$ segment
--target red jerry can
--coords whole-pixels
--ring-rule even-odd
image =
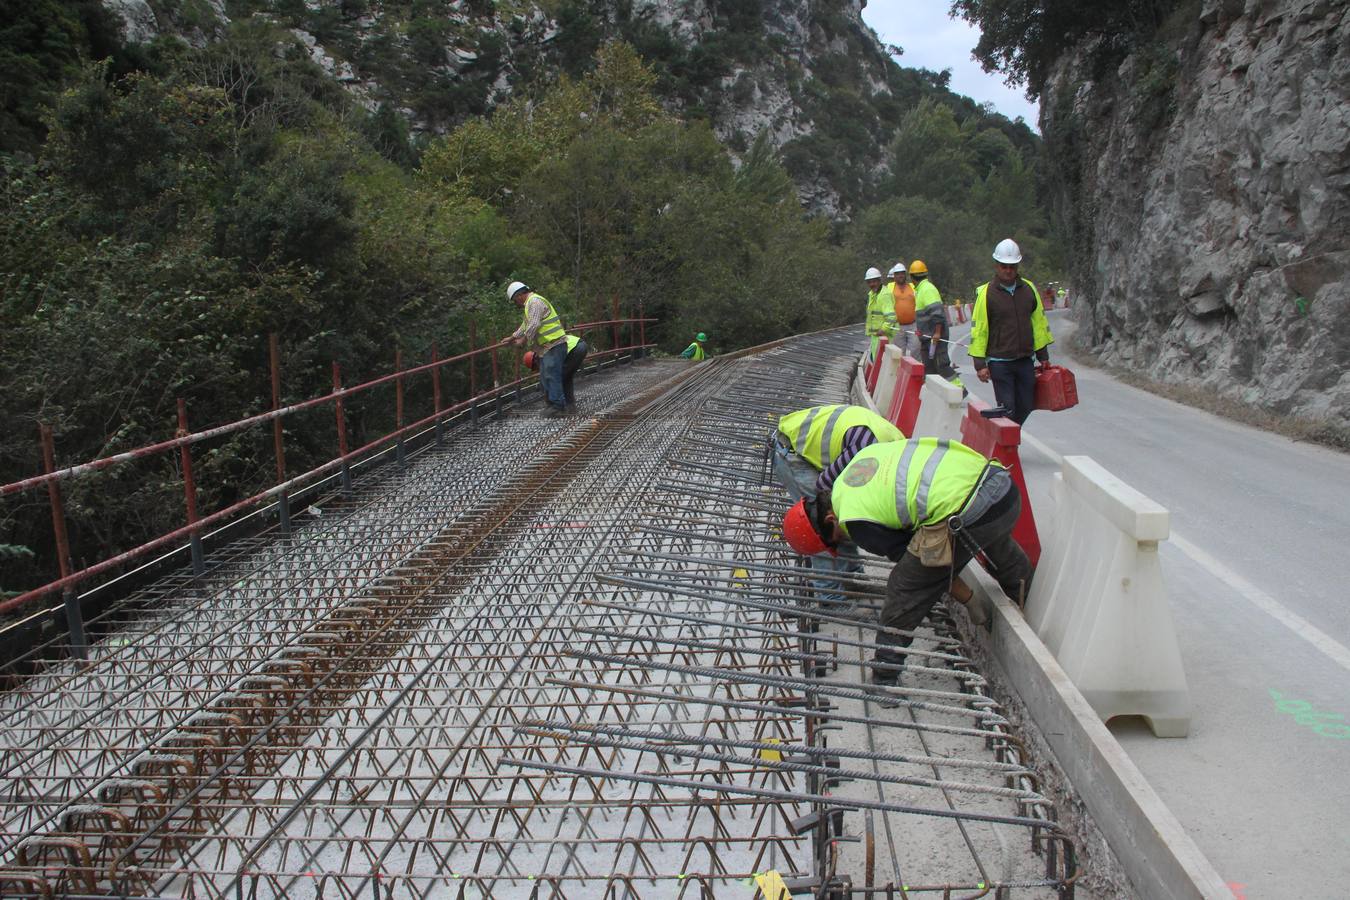
[[[1070,369],[1060,366],[1045,366],[1038,369],[1035,378],[1035,397],[1034,410],[1060,411],[1077,405],[1078,401],[1075,377]]]

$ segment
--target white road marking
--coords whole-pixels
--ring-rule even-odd
[[[1290,609],[1208,553],[1173,530],[1169,542],[1194,562],[1233,590],[1240,596],[1309,643],[1333,662],[1350,672],[1350,649]],[[1050,459],[1057,465],[1063,465],[1063,455],[1023,430],[1022,441]]]

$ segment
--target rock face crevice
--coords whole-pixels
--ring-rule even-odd
[[[1274,412],[1350,424],[1350,144],[1350,4],[1325,0],[1210,0],[1182,5],[1167,32],[1108,72],[1094,71],[1094,46],[1086,43],[1062,57],[1044,92],[1041,123],[1052,170],[1058,170],[1055,205],[1072,241],[1072,275],[1085,337],[1108,363],[1131,367],[1164,382],[1199,384]]]

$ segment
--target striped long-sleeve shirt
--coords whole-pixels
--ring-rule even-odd
[[[817,495],[824,491],[829,491],[837,477],[857,453],[864,448],[876,442],[875,437],[869,428],[862,426],[855,426],[845,431],[840,453],[819,475],[815,487]]]

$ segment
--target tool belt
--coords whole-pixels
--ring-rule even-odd
[[[939,522],[919,527],[908,545],[908,551],[917,557],[924,567],[945,568],[954,565],[954,543],[957,535],[962,529],[962,523],[972,523],[978,520],[999,498],[981,497],[980,492],[994,473],[1006,472],[990,463],[986,464],[970,493],[956,514]],[[979,546],[970,546],[972,556],[980,551]],[[970,543],[967,537],[965,543]]]
[[[919,527],[908,545],[908,552],[916,556],[924,567],[945,568],[952,566],[954,561],[953,544],[953,535],[947,520]]]

